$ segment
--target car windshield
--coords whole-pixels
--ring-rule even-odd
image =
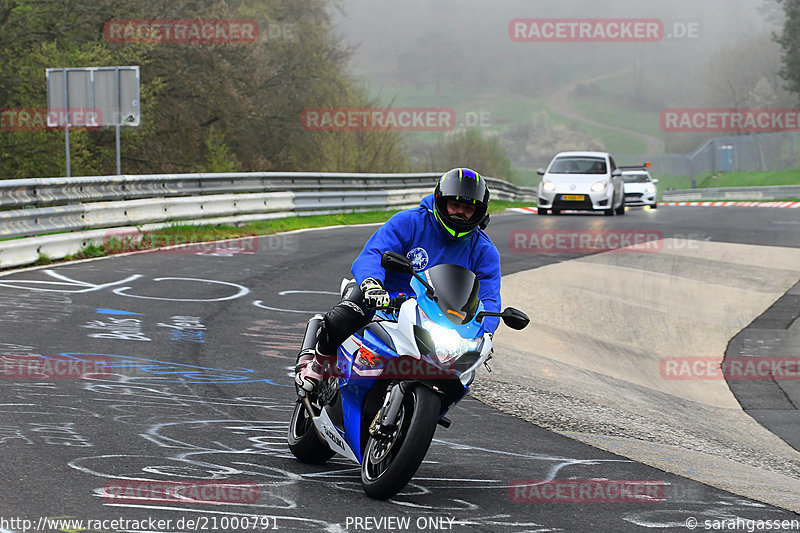
[[[651,181],[649,177],[646,173],[637,173],[633,174],[623,174],[622,179],[624,183],[646,183]]]
[[[549,173],[564,174],[604,174],[608,171],[605,160],[601,158],[591,157],[562,157],[555,160],[548,171]]]

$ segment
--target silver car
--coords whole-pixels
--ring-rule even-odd
[[[538,173],[543,176],[538,189],[538,215],[545,215],[549,209],[556,216],[564,210],[577,210],[600,211],[609,216],[625,214],[625,200],[621,172],[617,167],[612,156],[604,152],[562,152],[555,156],[546,170],[538,169]]]

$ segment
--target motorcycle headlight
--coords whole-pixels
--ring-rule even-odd
[[[457,359],[468,352],[473,352],[477,350],[479,345],[479,340],[467,339],[460,336],[456,330],[443,327],[430,320],[420,308],[421,324],[430,334],[435,346],[435,350],[437,358],[443,366],[452,366]]]
[[[601,192],[605,190],[608,184],[604,181],[598,181],[593,184],[591,188],[591,191],[596,192]]]
[[[544,191],[551,192],[555,191],[556,187],[554,183],[550,181],[544,181],[542,185],[542,187]]]

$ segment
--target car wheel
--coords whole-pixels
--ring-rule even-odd
[[[615,212],[614,208],[611,208],[603,210],[603,212],[605,216],[612,216],[616,213]]]
[[[615,210],[615,214],[620,215],[625,215],[626,210],[625,209],[625,204],[626,203],[622,202],[619,207]]]
[[[552,214],[555,215],[560,215],[561,213],[561,211],[557,209],[552,209]]]
[[[653,209],[657,209],[658,203],[657,205],[657,201],[656,203],[652,204],[651,208]]]
[[[537,214],[540,215],[546,215],[547,211],[547,209],[543,208],[538,208],[537,210]]]

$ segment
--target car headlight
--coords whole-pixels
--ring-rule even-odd
[[[426,329],[430,334],[435,346],[436,355],[438,359],[443,366],[452,366],[458,358],[468,352],[473,352],[477,350],[479,344],[478,340],[466,339],[460,336],[456,330],[443,327],[430,320],[423,311],[419,309],[422,327]]]
[[[542,185],[542,187],[544,191],[551,192],[555,191],[556,187],[554,183],[550,181],[544,181]]]
[[[646,193],[653,194],[656,192],[656,187],[653,185],[648,185],[644,189]]]
[[[605,190],[608,184],[604,181],[598,181],[593,184],[591,188],[591,191],[596,192],[601,192]]]

